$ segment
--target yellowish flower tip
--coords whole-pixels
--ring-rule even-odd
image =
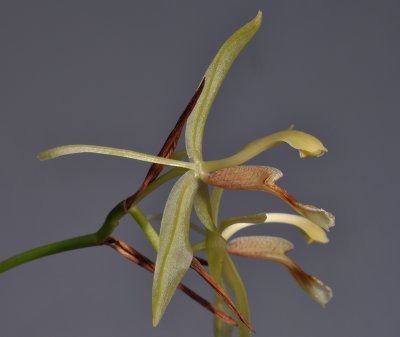
[[[313,240],[313,239],[309,237],[305,234],[304,237],[306,243],[309,244],[320,243],[325,244],[330,242],[329,238],[326,236],[323,241],[321,241]]]
[[[51,156],[51,152],[48,150],[46,150],[41,152],[37,155],[37,159],[41,161],[43,161],[48,160],[54,158]]]
[[[302,216],[292,214],[278,213],[268,213],[265,223],[284,223],[296,226],[304,235],[306,242],[310,244],[313,243],[320,243],[325,244],[329,242],[329,239],[326,234],[324,230],[317,224]]]
[[[329,151],[321,144],[323,148],[317,149],[314,151],[305,151],[299,150],[299,153],[301,158],[305,158],[310,156],[319,157]]]
[[[258,26],[259,25],[262,23],[263,15],[261,10],[258,10],[258,12],[255,18],[256,19],[254,19]]]
[[[299,153],[301,158],[305,158],[310,156],[319,157],[323,155],[324,153],[328,152],[327,148],[325,147],[319,139],[311,135],[305,133],[301,131],[294,130],[297,135],[297,139],[293,139],[293,144],[289,144],[299,149]],[[297,146],[294,144],[298,143]]]
[[[160,318],[158,317],[153,316],[152,321],[152,323],[153,327],[157,327],[160,321]]]
[[[316,207],[312,205],[302,204],[297,201],[295,201],[293,205],[292,205],[297,212],[301,214],[308,219],[318,225],[325,230],[328,231],[335,226],[335,217],[332,213],[328,212],[321,208]]]

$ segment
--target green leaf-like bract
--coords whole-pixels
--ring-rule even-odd
[[[178,285],[190,266],[193,254],[189,240],[190,219],[194,196],[198,187],[198,181],[193,171],[189,171],[178,180],[170,192],[165,208],[161,224],[160,235],[160,243],[156,263],[153,285],[152,301],[153,313],[153,326],[158,325]]]

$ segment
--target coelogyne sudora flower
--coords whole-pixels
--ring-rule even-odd
[[[188,157],[189,161],[178,160],[182,154],[169,158],[176,146],[176,137],[171,140],[158,157],[133,151],[92,145],[70,145],[58,147],[42,152],[37,158],[44,160],[75,153],[97,153],[136,159],[157,164],[143,184],[139,194],[114,209],[106,219],[107,229],[98,230],[103,239],[111,234],[121,216],[128,212],[138,221],[157,253],[152,292],[153,324],[158,325],[176,289],[181,283],[182,278],[193,263],[193,253],[205,250],[211,275],[216,289],[231,289],[235,296],[236,306],[216,295],[216,308],[238,317],[239,335],[243,337],[250,335],[250,311],[245,288],[230,254],[251,258],[272,260],[284,264],[300,286],[318,302],[325,306],[332,296],[331,290],[315,277],[307,274],[285,254],[294,247],[289,241],[281,238],[265,236],[241,237],[231,240],[232,236],[242,229],[257,224],[264,224],[273,222],[291,224],[303,232],[307,242],[328,243],[326,232],[335,224],[333,215],[318,207],[301,203],[275,183],[282,175],[282,171],[266,166],[242,166],[249,160],[272,147],[281,144],[286,144],[298,151],[302,158],[310,156],[319,157],[328,151],[320,141],[313,136],[299,130],[284,130],[258,139],[248,144],[235,154],[224,159],[208,161],[203,160],[202,149],[203,132],[208,114],[221,85],[236,57],[258,30],[262,21],[262,15],[260,11],[254,19],[234,33],[223,45],[205,72],[192,105],[192,110],[187,122],[185,139],[186,150],[182,155]],[[224,189],[265,191],[279,197],[300,215],[265,212],[253,215],[238,216],[218,221],[218,211]],[[162,215],[159,237],[136,205],[145,195],[166,181],[177,176],[181,176],[171,190]],[[191,215],[193,207],[203,227],[194,227],[206,237],[194,246],[190,243]],[[215,320],[215,333],[217,337],[228,336],[233,328],[219,315]],[[155,179],[162,169],[161,164],[178,167]],[[184,121],[177,123],[182,128]]]

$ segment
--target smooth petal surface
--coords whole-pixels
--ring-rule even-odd
[[[210,199],[211,206],[212,216],[214,224],[218,224],[219,214],[220,205],[224,189],[217,187],[213,187],[211,194],[211,201]]]
[[[164,158],[164,157],[155,156],[139,152],[123,149],[108,147],[93,145],[83,145],[79,144],[77,145],[67,145],[54,148],[44,151],[38,154],[37,158],[42,161],[56,158],[62,156],[74,154],[84,153],[88,153],[101,154],[120,157],[132,159],[153,163],[190,169],[194,169],[193,163],[185,162],[177,160]]]
[[[259,224],[266,223],[280,223],[292,225],[296,227],[302,231],[306,237],[308,243],[314,242],[325,243],[330,242],[325,232],[319,226],[302,216],[284,213],[260,213],[252,216],[248,216],[226,219],[221,224],[222,236],[227,240],[228,240],[239,231],[245,228]]]
[[[203,181],[209,184],[226,189],[237,190],[257,190],[272,193],[288,203],[291,207],[306,218],[327,230],[334,225],[335,219],[332,214],[324,210],[311,205],[306,205],[299,202],[286,191],[275,184],[276,181],[283,176],[282,172],[275,168],[264,166],[237,166],[223,169],[213,172],[206,176],[202,177]]]
[[[267,218],[267,214],[265,213],[256,213],[258,214],[246,215],[242,216],[232,217],[222,220],[219,226],[219,230],[223,233],[227,233],[226,232],[226,229],[238,224],[245,223],[254,224],[252,225],[263,223],[265,222]],[[226,239],[226,240],[230,238],[235,232],[234,232],[230,235],[226,236],[226,234],[222,236]]]
[[[193,255],[189,239],[189,235],[190,219],[194,196],[198,187],[198,181],[193,171],[189,171],[179,179],[170,192],[164,211],[160,231],[160,243],[156,263],[153,285],[152,297],[153,317],[153,325],[156,326],[164,314],[165,310],[183,277],[190,266]]]
[[[200,181],[198,190],[196,194],[194,202],[194,206],[196,214],[202,223],[208,230],[213,231],[216,227],[212,217],[212,213],[211,206],[210,197],[208,189],[208,185]]]
[[[207,231],[206,240],[206,250],[209,269],[211,275],[216,282],[220,287],[224,288],[224,285],[222,277],[223,270],[226,266],[226,263],[229,263],[229,257],[226,251],[226,241],[222,237],[219,232],[215,231]],[[249,322],[249,312],[247,308],[243,308],[240,304],[236,296],[236,308],[233,310],[241,321],[238,322],[239,326],[239,332],[241,328],[247,331],[254,331],[254,329]],[[237,282],[237,278],[235,278],[234,283]]]
[[[233,334],[233,326],[229,324],[228,324],[221,319],[215,316],[214,317],[214,337],[231,337]],[[215,303],[214,305],[220,310],[226,313],[230,316],[234,316],[233,312],[230,309],[221,298],[217,295],[215,297]],[[225,287],[222,288],[227,292]]]
[[[222,267],[224,262],[226,249],[226,242],[221,236],[218,232],[207,231],[206,238],[206,250],[209,269],[211,275],[218,284],[221,285],[222,279],[221,280],[222,274]]]
[[[221,236],[218,232],[208,230],[206,234],[206,238],[205,245],[209,270],[210,273],[213,278],[218,284],[221,287],[227,292],[222,279],[222,275],[223,265],[225,264],[226,250],[226,242]],[[231,336],[233,331],[232,326],[230,326],[217,317],[214,317],[214,337],[226,337]],[[230,314],[232,313],[231,311],[220,296],[216,294],[215,297],[215,303],[216,307]]]
[[[213,161],[205,161],[202,165],[204,171],[212,171],[228,167],[240,165],[272,147],[280,144],[285,143],[299,151],[300,157],[314,156],[318,157],[324,154],[327,150],[320,140],[313,136],[304,132],[296,130],[285,130],[260,138],[248,144],[235,154],[224,159]]]
[[[238,55],[243,48],[250,40],[258,30],[262,21],[262,13],[258,12],[257,16],[247,24],[235,32],[223,45],[204,74],[205,83],[204,88],[187,122],[186,133],[186,147],[189,157],[192,162],[198,162],[202,161],[202,141],[205,124],[208,114],[218,92],[231,66]]]
[[[285,254],[294,248],[292,243],[282,238],[265,236],[250,236],[248,237],[240,237],[229,242],[227,246],[227,250],[231,254],[249,258],[262,259],[271,260],[282,264],[286,266],[296,281],[312,298],[323,306],[332,298],[332,290],[315,277],[306,273],[294,262]]]
[[[204,227],[191,222],[189,227],[200,234],[205,235],[206,233]],[[150,214],[146,216],[146,219],[151,222],[152,221],[161,221],[162,219],[163,214],[159,213],[157,214]]]
[[[247,320],[251,320],[250,313],[250,307],[247,294],[246,288],[238,271],[233,261],[230,256],[226,253],[223,269],[223,274],[225,281],[226,279],[227,284],[234,294],[236,300],[236,304],[241,313],[245,316]],[[239,337],[250,337],[251,333],[249,329],[240,321],[238,323]]]

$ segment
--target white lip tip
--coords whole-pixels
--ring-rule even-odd
[[[333,295],[332,289],[324,284],[323,282],[318,279],[314,277],[311,278],[313,278],[313,282],[308,289],[309,294],[323,307],[325,308],[328,303],[332,299]]]

